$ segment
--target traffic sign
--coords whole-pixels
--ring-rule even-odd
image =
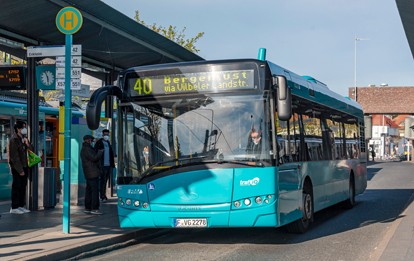
[[[60,56],[64,56],[65,54],[65,46],[63,45],[61,46],[31,46],[27,47],[27,57],[31,58],[34,57],[47,57]],[[82,51],[81,45],[72,45],[71,55],[74,56],[80,56]]]
[[[71,69],[71,79],[77,79],[81,78],[81,68],[79,67],[74,67],[72,68]],[[64,79],[65,77],[65,67],[57,67],[56,70],[56,78],[60,78]]]
[[[70,81],[70,89],[73,90],[80,90],[81,88],[81,79],[76,79],[72,78]],[[65,79],[59,78],[57,78],[56,81],[56,89],[65,89]]]
[[[71,67],[81,67],[82,61],[82,57],[80,56],[71,56]],[[56,59],[56,67],[65,67],[65,56],[57,56]]]
[[[63,33],[64,34],[75,34],[81,27],[83,22],[83,18],[81,12],[77,9],[73,7],[66,7],[61,9],[58,13],[56,17],[56,25],[59,31]]]

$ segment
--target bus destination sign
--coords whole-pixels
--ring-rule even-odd
[[[237,91],[243,89],[254,89],[254,70],[233,70],[229,71],[221,71],[199,72],[179,74],[160,75],[128,78],[128,87],[132,96],[160,95],[171,94],[178,94],[200,92],[210,92],[233,91]]]
[[[24,70],[25,68],[21,66],[0,66],[0,90],[22,90],[26,89],[25,83]]]

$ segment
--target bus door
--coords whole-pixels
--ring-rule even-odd
[[[59,120],[55,117],[47,116],[45,119],[45,125],[44,123],[43,133],[45,141],[44,145],[45,165],[45,172],[49,173],[54,176],[53,180],[55,181],[56,189],[57,193],[61,191],[59,160],[58,154],[59,150],[59,134],[58,130],[59,126]]]
[[[45,167],[53,167],[57,168],[58,166],[58,135],[57,137],[58,120],[55,118],[50,117],[46,118],[46,123],[44,127],[43,131],[45,138]]]
[[[302,194],[301,185],[301,179],[300,146],[301,142],[299,134],[299,116],[295,112],[288,121],[281,121],[276,117],[277,125],[277,158],[278,164],[279,166],[277,176],[278,174],[279,194],[279,208],[281,219],[280,221],[283,223],[283,217],[290,213],[294,212],[301,204],[301,198]]]

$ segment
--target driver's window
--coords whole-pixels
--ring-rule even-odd
[[[132,112],[127,112],[124,116],[124,131],[125,129],[124,136],[125,143],[124,159],[125,159],[123,163],[124,165],[125,176],[129,176],[138,177],[140,173],[140,170],[138,164],[136,152],[134,144],[134,117]]]

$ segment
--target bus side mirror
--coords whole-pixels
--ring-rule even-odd
[[[277,82],[278,89],[277,87],[278,93],[278,99],[281,100],[286,100],[287,96],[288,89],[286,79],[284,76],[276,76]]]
[[[86,110],[86,118],[88,127],[92,130],[96,130],[99,126],[101,114],[101,107],[102,103],[106,98],[109,95],[113,95],[121,99],[122,95],[122,91],[119,87],[111,85],[112,86],[105,86],[98,89],[93,93],[87,105]]]
[[[275,77],[277,81],[277,108],[278,116],[279,120],[289,120],[292,114],[291,109],[291,93],[289,88],[288,87],[286,78],[283,76],[275,76]]]

